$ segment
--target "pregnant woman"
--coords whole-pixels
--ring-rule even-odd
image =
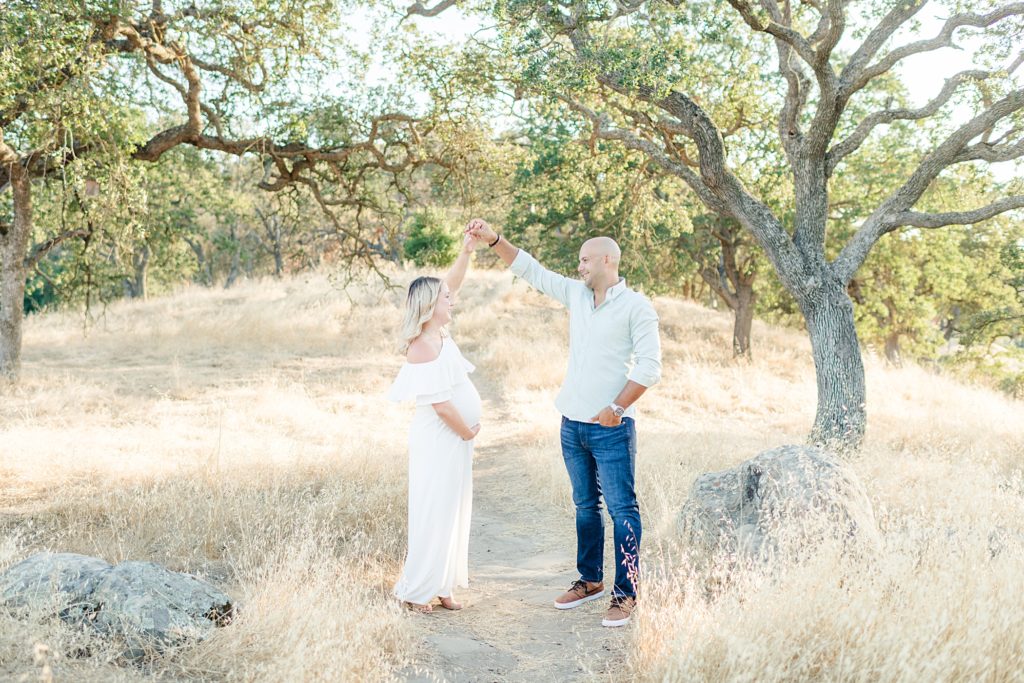
[[[407,358],[387,396],[394,401],[416,400],[416,410],[409,432],[408,550],[402,574],[394,589],[395,595],[414,610],[430,613],[435,596],[445,609],[462,609],[452,593],[455,586],[468,586],[468,546],[472,500],[472,464],[473,440],[480,429],[481,399],[468,374],[476,369],[462,355],[445,327],[452,320],[453,298],[461,287],[476,240],[467,237],[459,256],[446,278],[418,277],[409,286],[399,348]]]

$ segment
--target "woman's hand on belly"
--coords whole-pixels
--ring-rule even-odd
[[[472,440],[479,431],[480,427],[478,422],[473,427],[469,427],[461,414],[452,401],[444,401],[437,403],[431,404],[439,418],[451,429],[465,441]]]

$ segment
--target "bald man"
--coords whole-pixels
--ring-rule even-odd
[[[580,247],[578,271],[581,282],[547,270],[525,251],[515,247],[479,218],[468,224],[467,232],[494,249],[515,275],[567,307],[570,313],[569,368],[555,403],[562,415],[561,447],[572,487],[576,514],[578,580],[553,602],[557,609],[570,609],[604,596],[604,518],[601,512],[602,497],[613,522],[616,571],[610,606],[601,623],[613,628],[628,624],[635,605],[642,529],[635,487],[636,432],[634,403],[661,378],[661,358],[657,316],[648,298],[628,288],[617,272],[622,252],[614,240],[607,237],[590,238]]]

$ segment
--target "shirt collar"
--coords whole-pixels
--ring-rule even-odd
[[[620,277],[618,282],[606,291],[606,299],[611,299],[616,297],[627,288],[625,278]]]

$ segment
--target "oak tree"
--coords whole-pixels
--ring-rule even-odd
[[[557,94],[591,120],[594,138],[617,141],[643,153],[662,168],[682,179],[710,212],[737,222],[759,243],[784,287],[798,304],[811,341],[819,398],[810,440],[850,449],[860,444],[866,428],[864,367],[847,287],[880,238],[907,228],[929,229],[976,223],[1024,206],[1024,187],[1019,179],[975,204],[941,212],[922,210],[918,201],[947,170],[966,164],[989,164],[1019,159],[1024,153],[1024,90],[1020,78],[1024,54],[1019,47],[1024,4],[1015,2],[942,3],[914,0],[862,3],[839,0],[698,2],[501,0],[480,7],[499,20],[501,46],[518,67],[522,88]],[[711,45],[727,43],[736,37],[771,49],[775,69],[756,94],[774,113],[771,129],[783,157],[779,167],[791,188],[787,214],[779,213],[743,179],[743,164],[751,142],[742,136],[726,139],[732,119],[712,110],[728,99],[731,77],[726,59],[717,72],[689,72],[692,56]],[[898,120],[933,125],[933,135],[911,138],[892,153],[915,160],[908,174],[892,177],[883,198],[841,244],[830,230],[830,184],[875,132]],[[873,96],[873,86],[909,58],[953,45],[969,33],[984,47],[976,52],[974,68],[952,74],[922,107]],[[917,22],[925,6],[937,6],[946,15],[926,37],[917,36]],[[961,119],[950,115],[954,101],[971,112]]]

